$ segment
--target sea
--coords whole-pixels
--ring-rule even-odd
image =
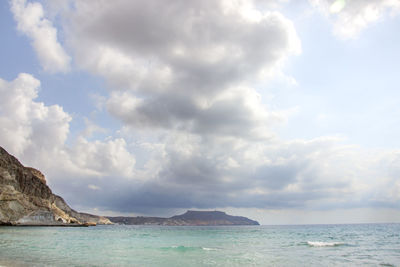
[[[119,225],[88,227],[0,227],[0,266],[231,266],[396,266],[400,266],[400,224],[351,224],[349,225],[308,225],[274,226],[163,226],[135,226]]]

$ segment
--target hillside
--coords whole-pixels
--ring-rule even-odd
[[[112,224],[107,218],[88,214],[80,213],[70,208],[66,202],[59,196],[52,193],[51,189],[47,186],[45,177],[40,171],[33,168],[23,166],[16,158],[0,147],[0,225],[38,225],[61,226],[74,226],[100,224]]]
[[[185,213],[181,215],[173,216],[169,218],[153,217],[108,217],[112,222],[121,224],[134,225],[168,225],[172,226],[176,225],[187,226],[206,226],[229,225],[259,225],[258,221],[251,220],[245,217],[239,216],[234,216],[228,215],[224,212],[218,211],[194,211],[190,210]]]

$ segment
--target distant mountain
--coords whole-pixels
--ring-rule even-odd
[[[51,189],[47,186],[45,177],[40,171],[33,168],[23,166],[16,158],[0,147],[0,225],[30,225],[63,226],[76,226],[102,224],[112,224],[107,218],[99,216],[84,213],[80,213],[70,208],[62,198],[52,193]]]
[[[229,225],[259,225],[258,221],[251,220],[245,217],[239,216],[234,216],[228,215],[224,212],[218,211],[198,211],[188,210],[187,212],[181,215],[173,216],[169,218],[153,217],[107,217],[111,221],[114,223],[132,225],[168,225],[172,226],[176,225],[187,226],[206,226]]]

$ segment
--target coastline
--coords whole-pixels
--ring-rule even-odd
[[[77,224],[73,225],[69,225],[67,224],[63,225],[45,224],[29,224],[25,225],[0,225],[0,227],[89,227],[89,225],[79,225]]]

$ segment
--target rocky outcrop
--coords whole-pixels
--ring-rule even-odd
[[[32,174],[32,175],[37,177],[38,178],[45,184],[47,183],[45,178],[44,174],[43,174],[38,170],[34,168],[30,167],[26,167],[26,169],[28,169]]]
[[[239,216],[234,216],[228,215],[224,212],[218,211],[192,211],[190,210],[185,213],[181,215],[177,215],[169,218],[151,217],[108,217],[112,222],[120,224],[135,225],[158,225],[181,226],[206,226],[229,225],[259,225],[258,221],[251,220],[245,217]]]
[[[218,211],[194,211],[190,210],[183,214],[171,217],[170,219],[178,220],[182,220],[186,222],[191,225],[259,225],[258,221],[251,220],[245,217],[241,216],[235,216],[229,215],[224,212]]]
[[[107,218],[78,212],[70,208],[60,196],[54,195],[49,187],[47,186],[45,176],[39,171],[33,168],[25,167],[13,156],[7,153],[7,151],[0,147],[0,224],[7,225],[71,225],[108,224],[112,224]]]

